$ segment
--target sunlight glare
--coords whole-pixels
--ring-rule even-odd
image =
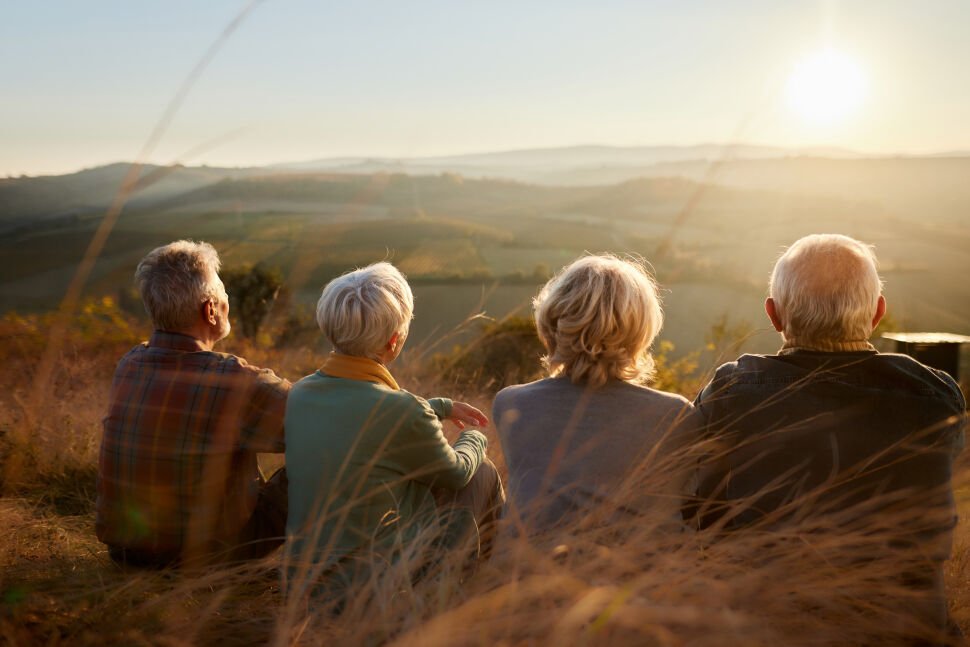
[[[813,124],[830,124],[844,119],[854,113],[862,103],[866,88],[866,80],[862,69],[853,58],[835,49],[827,48],[816,52],[801,60],[794,67],[787,81],[787,98],[789,107],[801,118]]]

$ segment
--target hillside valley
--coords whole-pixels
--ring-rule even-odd
[[[144,167],[88,282],[86,293],[115,295],[128,290],[135,263],[149,249],[177,238],[205,239],[217,246],[227,267],[253,262],[281,268],[292,307],[312,305],[327,280],[353,267],[386,259],[398,265],[414,284],[417,301],[413,338],[428,345],[447,343],[447,333],[476,312],[495,318],[527,312],[531,298],[545,277],[585,251],[637,254],[652,264],[663,287],[668,323],[662,336],[682,351],[702,346],[711,323],[723,316],[753,330],[747,348],[771,351],[778,343],[760,313],[767,275],[781,248],[805,233],[841,232],[877,245],[894,325],[900,328],[970,333],[970,294],[962,278],[970,274],[970,184],[963,183],[970,161],[965,158],[868,159],[846,154],[837,159],[778,156],[728,161],[676,159],[657,153],[648,167],[623,165],[643,159],[643,154],[610,155],[601,151],[573,151],[555,164],[555,150],[530,155],[535,168],[572,181],[530,184],[513,172],[522,155],[487,158],[511,177],[468,177],[442,167],[434,174],[415,175],[372,169],[345,163],[337,169],[274,168]],[[120,163],[65,176],[0,179],[0,311],[49,309],[57,306],[95,230],[131,167]],[[582,168],[591,158],[603,163],[597,172]]]

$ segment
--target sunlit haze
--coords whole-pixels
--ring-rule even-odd
[[[813,53],[797,63],[788,79],[786,88],[789,105],[800,116],[809,122],[820,125],[827,125],[852,116],[859,108],[865,96],[866,82],[864,71],[853,58],[835,49],[828,48]]]
[[[692,0],[688,2],[390,2],[319,3],[308,0],[272,0],[257,4],[204,69],[148,161],[240,166],[342,156],[408,157],[596,143],[619,146],[744,142],[796,148],[837,147],[872,154],[934,153],[970,149],[970,85],[964,82],[970,53],[970,3],[960,0],[917,3],[904,0],[865,3]],[[7,4],[0,22],[0,69],[4,94],[0,106],[0,175],[59,173],[137,157],[180,85],[247,3],[229,0],[158,2],[63,2]]]

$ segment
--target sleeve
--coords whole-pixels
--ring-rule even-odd
[[[254,367],[247,367],[252,373],[252,384],[249,390],[250,396],[248,402],[244,403],[245,411],[242,423],[241,438],[241,446],[254,452],[274,453],[284,452],[284,428],[283,424],[287,399],[291,386],[290,382],[277,376],[270,369],[258,369]]]
[[[966,442],[965,437],[968,424],[967,404],[961,388],[956,381],[947,373],[938,369],[931,369],[936,376],[944,382],[949,393],[947,398],[949,407],[952,412],[951,418],[947,420],[944,438],[952,457],[955,458],[964,450]]]
[[[951,455],[955,458],[962,452],[966,444],[966,432],[968,424],[968,416],[966,402],[961,390],[957,387],[955,393],[956,404],[957,410],[954,423],[951,425],[949,437]]]
[[[692,403],[685,402],[683,408],[678,411],[672,423],[673,442],[672,449],[681,460],[679,464],[687,467],[689,471],[685,476],[684,483],[681,489],[684,505],[696,495],[698,484],[698,475],[700,463],[704,457],[701,431],[704,425],[699,413]]]
[[[694,400],[695,447],[692,456],[695,466],[692,477],[688,479],[692,491],[686,494],[682,507],[682,517],[692,526],[702,529],[711,525],[720,517],[721,508],[716,501],[724,498],[723,484],[729,476],[730,468],[724,460],[718,460],[719,455],[723,457],[723,452],[717,451],[718,439],[718,430],[714,428],[715,402],[722,394],[723,382],[718,379],[719,370],[711,381],[700,392]]]
[[[430,406],[439,420],[446,420],[451,414],[453,405],[453,401],[451,399],[440,397],[431,398],[427,401]]]
[[[711,418],[711,411],[716,391],[721,387],[714,386],[718,378],[715,376],[707,385],[703,387],[693,401],[693,405],[698,423],[698,434],[706,437],[711,435],[712,431],[709,427],[709,422]]]
[[[467,485],[485,458],[487,445],[487,438],[478,430],[464,430],[453,447],[447,442],[437,413],[430,402],[416,398],[419,408],[411,418],[394,456],[394,460],[400,464],[406,474],[422,483],[439,485],[451,490],[457,490]]]
[[[963,413],[957,414],[957,421],[951,426],[950,443],[950,452],[952,457],[955,458],[964,450],[966,443],[966,431],[968,424],[968,417],[965,410]]]

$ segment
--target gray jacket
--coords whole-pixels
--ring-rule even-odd
[[[615,380],[595,390],[574,384],[565,378],[551,378],[503,389],[495,398],[493,414],[507,464],[510,503],[534,530],[548,528],[596,509],[607,516],[630,513],[649,515],[668,526],[682,527],[679,509],[691,470],[682,453],[696,438],[697,425],[691,404],[683,397]]]

